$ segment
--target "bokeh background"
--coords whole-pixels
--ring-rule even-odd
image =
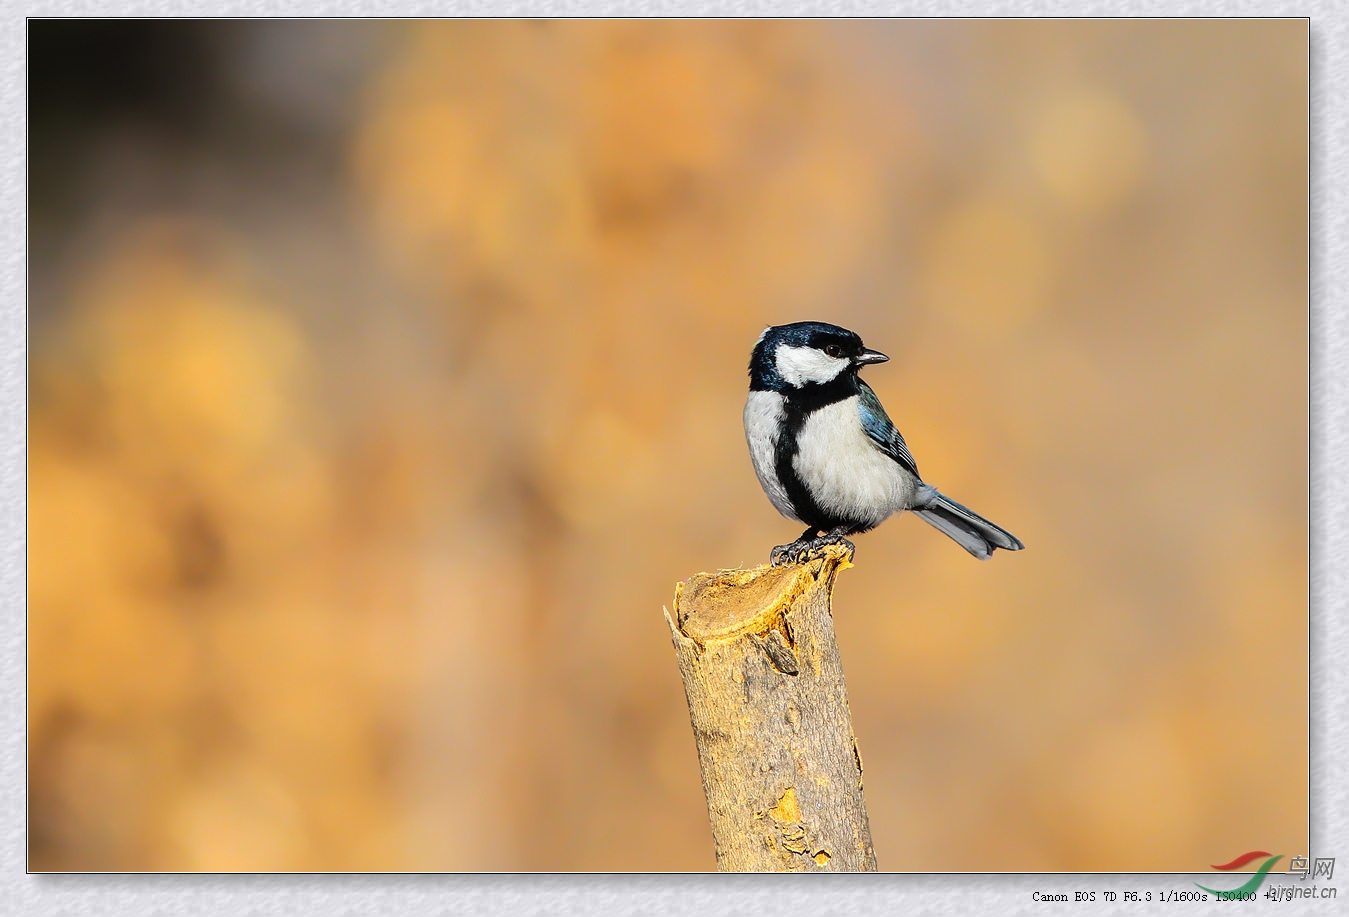
[[[586,22],[31,22],[30,31],[29,845],[34,870],[699,870],[715,866],[687,712],[661,607],[693,572],[760,562],[798,529],[776,515],[754,481],[740,426],[749,350],[765,324],[820,318],[852,327],[893,360],[867,372],[931,482],[1023,537],[1029,549],[981,565],[927,526],[903,517],[860,539],[856,568],[842,576],[834,602],[880,867],[893,870],[1201,870],[1250,849],[1304,854],[1307,834],[1307,25],[1304,21]]]

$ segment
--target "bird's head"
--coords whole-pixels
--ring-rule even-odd
[[[853,375],[864,365],[888,361],[886,354],[867,349],[856,333],[835,325],[818,322],[799,322],[767,328],[759,338],[752,353],[749,369],[752,390],[777,391],[800,389],[812,385],[825,385],[842,377]]]

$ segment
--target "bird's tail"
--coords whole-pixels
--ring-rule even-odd
[[[943,495],[929,485],[924,485],[924,492],[920,493],[921,504],[913,508],[912,512],[924,521],[946,534],[973,555],[982,560],[988,560],[996,548],[1012,551],[1024,549],[1024,544],[1010,533],[958,503]]]

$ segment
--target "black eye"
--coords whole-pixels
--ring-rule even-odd
[[[828,344],[823,348],[825,353],[832,358],[839,358],[843,356],[843,348],[837,344]]]

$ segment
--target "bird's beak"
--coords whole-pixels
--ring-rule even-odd
[[[889,360],[888,356],[878,351],[865,349],[855,358],[855,362],[861,364],[882,363]]]

